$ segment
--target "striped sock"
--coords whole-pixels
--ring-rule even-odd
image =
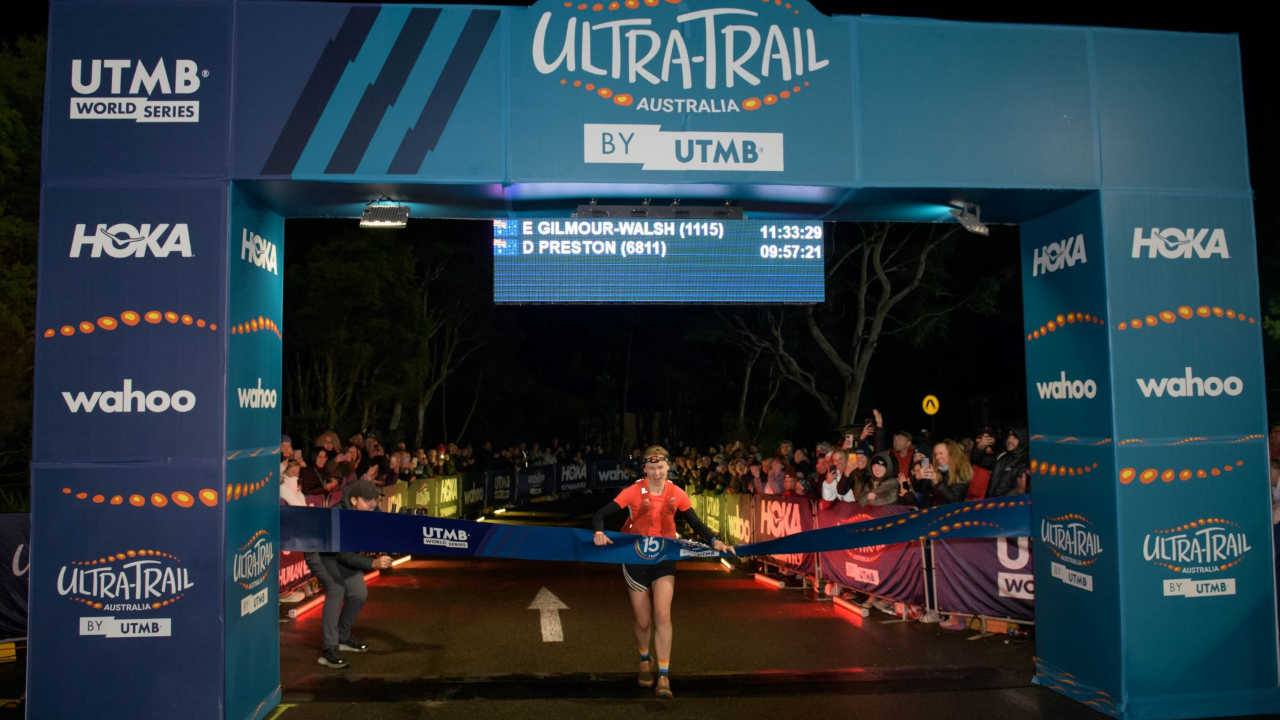
[[[643,650],[639,652],[641,662],[646,662],[650,661],[651,657],[649,650]]]
[[[669,661],[658,659],[658,671],[661,676],[669,676]]]

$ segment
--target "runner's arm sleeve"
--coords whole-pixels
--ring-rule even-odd
[[[593,528],[595,532],[603,532],[605,520],[609,517],[624,510],[616,501],[612,501],[596,513],[593,519]]]
[[[681,514],[692,530],[707,541],[710,542],[715,539],[715,535],[700,519],[692,508],[683,510]]]

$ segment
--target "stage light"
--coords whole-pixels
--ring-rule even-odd
[[[406,228],[409,214],[409,207],[398,203],[385,196],[379,199],[366,204],[360,223],[360,228]]]
[[[392,564],[393,567],[397,567],[406,563],[412,560],[412,555],[406,555],[393,561]]]
[[[785,582],[781,580],[773,578],[763,574],[757,573],[754,577],[755,582],[768,586],[774,589],[780,590],[785,586]]]
[[[725,558],[721,558],[720,563],[726,570],[731,571],[733,570],[733,565]]]
[[[507,508],[499,508],[494,511],[494,515],[499,515],[503,514],[507,512]]]
[[[951,209],[951,213],[965,229],[972,233],[987,236],[989,235],[989,228],[980,221],[980,208],[977,204],[969,203],[957,203],[962,207]]]

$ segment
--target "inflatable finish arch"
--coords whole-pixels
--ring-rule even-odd
[[[37,340],[29,692],[33,717],[262,718],[279,700],[275,567],[284,216],[357,216],[364,202],[385,192],[411,201],[414,215],[489,218],[565,212],[584,198],[732,198],[756,216],[945,221],[952,200],[981,202],[985,221],[1022,224],[1028,390],[1038,539],[1037,682],[1114,716],[1164,718],[1280,711],[1257,273],[1237,39],[1227,36],[821,15],[802,0],[635,0],[582,4],[544,0],[530,9],[213,0],[53,2],[50,14]]]

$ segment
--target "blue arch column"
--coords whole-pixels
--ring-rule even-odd
[[[1103,191],[1023,226],[1022,245],[1027,371],[1037,542],[1037,682],[1112,715],[1137,718],[1170,718],[1277,712],[1277,628],[1256,256],[1251,201],[1245,196]]]

